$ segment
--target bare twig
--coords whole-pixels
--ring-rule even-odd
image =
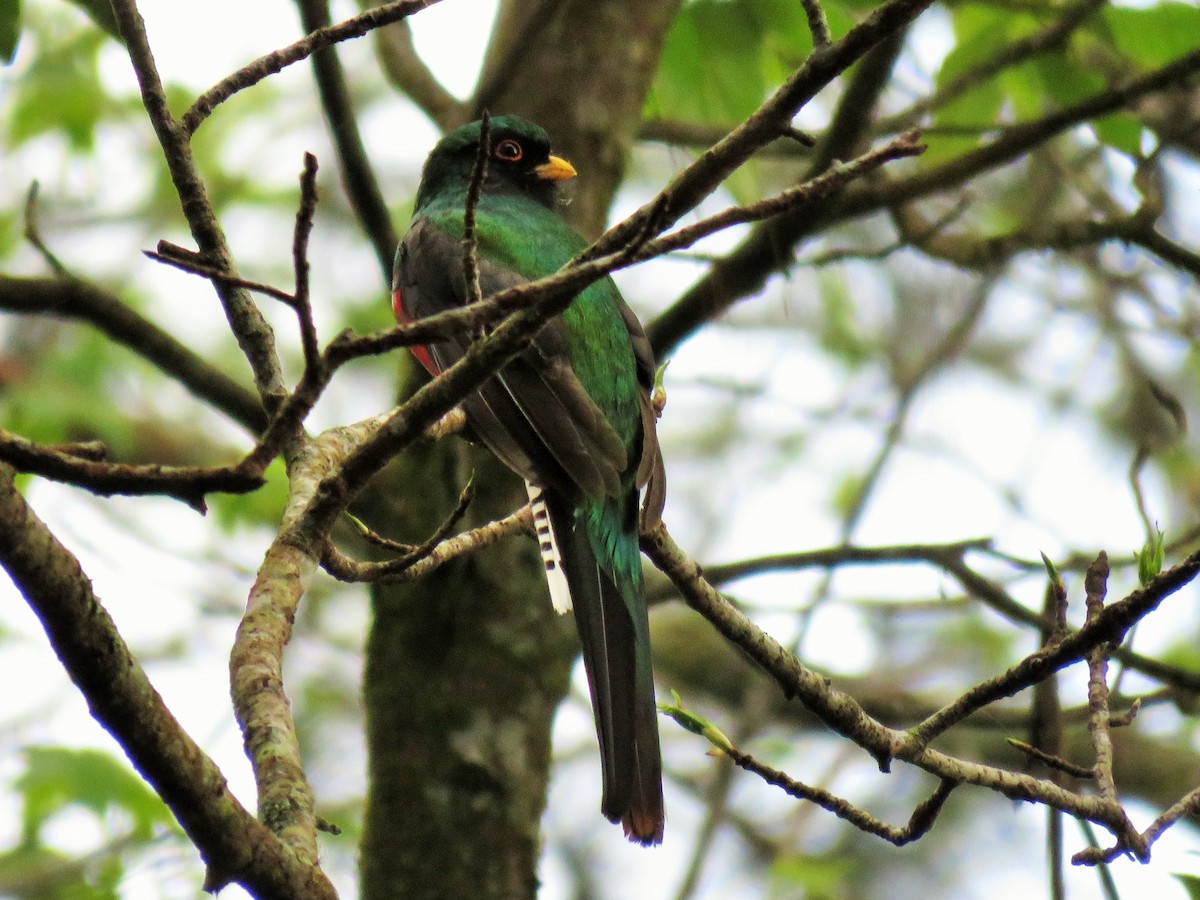
[[[401,557],[384,562],[380,567],[383,574],[391,574],[409,567],[432,552],[434,548],[446,538],[456,526],[466,512],[475,495],[474,483],[471,479],[461,491],[455,508],[425,541],[415,546],[401,543],[384,537],[363,526],[360,530],[360,536],[373,546],[402,553]]]
[[[22,278],[0,274],[0,309],[23,313],[44,315],[87,322],[118,344],[133,351],[194,394],[231,417],[254,434],[266,427],[266,416],[256,395],[184,345],[179,340],[136,312],[118,298],[93,284],[73,278]]]
[[[295,284],[292,304],[297,313],[306,368],[313,368],[321,364],[321,356],[311,304],[307,252],[318,198],[316,185],[317,161],[313,154],[305,153],[303,171],[301,177],[301,198],[296,215],[292,249]]]
[[[800,0],[806,15],[813,41],[814,47],[821,47],[830,43],[831,35],[827,19],[819,0]]]
[[[188,273],[203,277],[230,287],[238,287],[285,303],[294,307],[295,299],[291,293],[268,284],[247,279],[239,275],[222,271],[218,268],[203,261],[202,255],[164,240],[158,243],[156,251],[141,251],[148,258]]]
[[[491,152],[490,115],[484,110],[480,122],[480,135],[479,144],[465,200],[462,246],[462,270],[468,306],[483,300],[477,254],[476,214],[483,183],[487,177]]]
[[[63,277],[70,277],[70,273],[57,257],[45,243],[40,233],[38,213],[38,205],[39,183],[35,179],[30,185],[26,198],[24,214],[24,237],[42,257],[56,275]]]
[[[335,46],[330,45],[312,55],[313,71],[323,112],[334,146],[343,184],[352,209],[362,229],[371,242],[385,285],[390,279],[393,255],[398,241],[384,196],[375,174],[359,131],[355,100],[349,86]],[[329,0],[296,0],[304,28],[314,34],[330,26]]]
[[[1009,738],[1008,743],[1049,767],[1049,779],[1058,785],[1064,783],[1061,776],[1084,771],[1090,778],[1091,770],[1074,766],[1063,758],[1063,712],[1059,692],[1058,673],[1054,672],[1034,686],[1029,726],[1030,744]],[[1067,593],[1065,585],[1056,568],[1043,553],[1042,558],[1047,575],[1047,583],[1043,599],[1043,623],[1039,628],[1039,646],[1043,648],[1059,638],[1066,630]],[[1046,808],[1047,834],[1048,881],[1052,900],[1064,900],[1063,812],[1057,809]]]
[[[411,561],[392,560],[376,563],[366,563],[352,560],[328,544],[321,563],[331,575],[343,582],[371,582],[392,583],[418,580],[450,561],[464,555],[483,549],[512,534],[528,533],[532,532],[532,516],[527,505],[508,516],[446,539],[443,535],[429,542],[437,545],[427,548],[422,544],[421,552]]]
[[[201,95],[180,120],[186,133],[192,134],[215,108],[238,92],[254,85],[286,67],[302,60],[323,48],[342,41],[362,36],[374,29],[399,20],[436,3],[439,0],[399,0],[370,9],[335,25],[319,29],[290,45],[258,58],[222,80]]]
[[[1095,752],[1094,772],[1098,789],[1102,798],[1116,801],[1116,791],[1113,779],[1113,750],[1109,728],[1109,694],[1107,682],[1108,643],[1100,643],[1089,652],[1087,657],[1089,666],[1088,703],[1090,711],[1088,726]],[[1109,568],[1107,556],[1102,550],[1085,576],[1087,623],[1094,623],[1103,614]]]
[[[1062,772],[1074,778],[1089,780],[1095,776],[1093,767],[1080,766],[1026,742],[1011,738],[1006,741],[1012,747],[1041,762],[1052,769]]]
[[[206,511],[205,494],[216,492],[241,494],[255,490],[264,483],[260,473],[248,472],[239,465],[215,467],[174,467],[158,465],[136,465],[97,461],[91,454],[38,445],[20,436],[0,430],[0,459],[20,471],[32,473],[52,480],[77,485],[102,496],[121,495],[135,496],[162,495],[176,498],[201,513]]]
[[[900,827],[889,825],[849,802],[821,788],[805,784],[735,748],[723,751],[736,765],[760,776],[768,783],[781,788],[791,796],[817,804],[865,832],[876,835],[897,846],[903,846],[922,837],[930,830],[947,798],[957,785],[953,780],[942,779],[932,795],[917,806],[906,825]]]

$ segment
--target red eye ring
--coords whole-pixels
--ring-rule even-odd
[[[522,147],[517,141],[510,139],[506,139],[499,142],[493,149],[493,156],[497,159],[506,162],[517,162],[522,159],[524,152]]]

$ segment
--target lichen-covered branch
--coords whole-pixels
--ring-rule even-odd
[[[1099,644],[1118,641],[1128,627],[1157,607],[1161,601],[1200,574],[1200,551],[1159,576],[1142,589],[1109,606],[1085,627],[1034,653],[1002,675],[964,693],[960,698],[906,733],[890,729],[868,715],[855,700],[805,665],[747,618],[706,582],[699,567],[676,546],[662,524],[642,537],[642,548],[679,589],[686,602],[767,672],[789,698],[797,699],[831,729],[865,748],[886,772],[894,759],[911,763],[949,782],[971,784],[994,790],[1009,798],[1037,802],[1104,826],[1116,836],[1120,846],[1144,859],[1149,852],[1116,799],[1077,794],[1047,780],[959,759],[928,747],[929,740],[982,706],[1029,686],[1053,672],[1079,660]]]
[[[205,888],[215,891],[233,882],[239,883],[261,900],[333,900],[335,893],[323,874],[290,852],[247,812],[230,792],[220,771],[178,724],[123,641],[75,557],[55,538],[14,487],[12,468],[0,466],[0,561],[40,620],[59,659],[85,698],[94,717],[113,735],[139,771],[161,796],[200,851],[209,869]]]

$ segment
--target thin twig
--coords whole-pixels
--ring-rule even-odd
[[[205,261],[202,255],[164,240],[159,240],[156,251],[142,251],[146,257],[188,273],[197,275],[231,287],[239,287],[282,302],[294,308],[296,298],[290,293],[274,286],[244,278],[236,274],[225,272]]]
[[[1093,768],[1078,765],[1023,741],[1010,738],[1006,743],[1028,756],[1041,762],[1052,769],[1062,772],[1072,777],[1085,780],[1089,780],[1095,777]]]
[[[331,544],[327,544],[322,557],[322,565],[330,575],[343,582],[375,582],[388,583],[416,581],[452,560],[492,545],[507,535],[532,532],[532,515],[527,505],[508,516],[479,527],[442,540],[414,561],[398,567],[395,560],[373,563],[356,561],[339,552]]]
[[[1116,791],[1113,776],[1113,749],[1109,727],[1109,695],[1107,682],[1108,644],[1104,642],[1095,646],[1088,654],[1089,675],[1088,690],[1088,703],[1091,713],[1088,724],[1095,754],[1094,770],[1097,787],[1102,798],[1116,802]],[[1086,620],[1089,624],[1097,621],[1103,613],[1109,570],[1107,555],[1102,550],[1085,576]]]
[[[386,538],[368,529],[361,530],[360,536],[374,546],[392,551],[400,551],[403,555],[399,558],[386,561],[383,565],[390,571],[401,571],[428,555],[442,541],[448,537],[466,512],[475,495],[474,481],[470,479],[460,493],[454,509],[426,540],[417,545],[406,544]]]
[[[942,779],[932,795],[916,807],[907,824],[900,827],[887,824],[849,802],[821,788],[805,784],[735,748],[723,751],[737,765],[760,776],[768,783],[781,788],[791,796],[817,804],[863,831],[880,837],[897,846],[903,846],[920,838],[930,830],[947,798],[957,785],[953,780]]]
[[[309,239],[311,234],[318,199],[316,181],[318,166],[316,157],[307,151],[304,156],[304,168],[300,178],[301,196],[295,219],[292,251],[295,283],[293,305],[298,317],[304,358],[306,367],[311,368],[321,365],[321,356],[312,309],[310,296],[309,265],[307,257]]]
[[[484,110],[480,122],[480,140],[465,200],[462,246],[462,271],[468,305],[478,303],[483,299],[477,253],[476,214],[483,184],[487,177],[491,150],[490,115]]]
[[[35,179],[31,183],[27,193],[24,214],[24,237],[38,252],[56,275],[63,277],[69,277],[70,273],[57,257],[44,242],[40,233],[38,211],[39,182]]]
[[[820,4],[820,0],[800,0],[801,4],[805,11],[813,41],[814,47],[821,47],[829,44],[831,37],[830,29],[823,9]]]
[[[212,467],[175,467],[159,465],[137,465],[97,461],[93,456],[52,447],[40,446],[20,436],[0,430],[0,459],[22,472],[32,473],[52,480],[75,485],[102,496],[120,495],[133,496],[160,495],[176,498],[201,513],[206,511],[205,495],[216,492],[239,494],[251,492],[263,484],[262,475],[247,471],[239,465]]]
[[[187,134],[193,133],[220,103],[224,102],[237,93],[256,84],[286,67],[302,60],[321,49],[336,43],[361,36],[376,28],[397,21],[434,4],[440,0],[399,0],[366,11],[337,24],[315,31],[299,41],[258,58],[220,81],[202,94],[182,117],[181,123]]]

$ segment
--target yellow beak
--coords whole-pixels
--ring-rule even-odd
[[[540,179],[556,181],[567,180],[578,175],[576,170],[567,160],[554,156],[550,156],[548,161],[542,165],[535,168],[534,172]]]

